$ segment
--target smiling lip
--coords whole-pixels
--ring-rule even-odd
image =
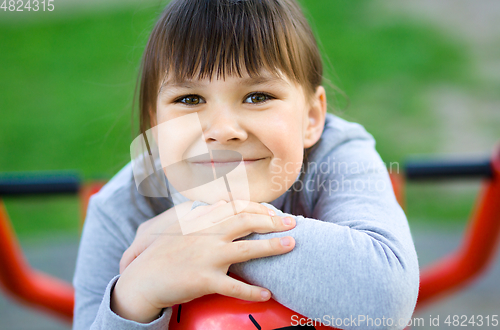
[[[196,165],[207,166],[217,166],[224,166],[233,165],[233,166],[240,163],[242,161],[237,160],[233,161],[214,161],[213,162],[209,161],[197,162],[191,162]],[[245,159],[244,162],[245,165],[249,165],[265,158],[260,158],[258,159]]]

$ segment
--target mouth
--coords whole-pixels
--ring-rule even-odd
[[[239,163],[243,162],[246,165],[250,165],[258,162],[266,158],[255,158],[253,159],[238,159],[230,160],[232,159],[224,160],[218,160],[200,161],[196,161],[190,162],[193,164],[199,166],[205,166],[209,167],[216,166],[214,167],[229,166],[236,167]]]

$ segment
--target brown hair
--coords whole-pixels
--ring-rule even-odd
[[[258,76],[259,70],[264,69],[278,76],[280,72],[303,87],[309,103],[323,80],[323,65],[315,37],[296,0],[172,0],[165,8],[153,29],[142,57],[136,92],[140,80],[139,103],[139,133],[144,134],[151,126],[151,120],[156,114],[156,103],[160,87],[166,77],[171,77],[175,81],[182,81],[186,79],[212,79],[216,73],[217,79],[235,75],[242,77],[243,68],[252,77]],[[311,147],[304,151],[305,161]],[[137,98],[134,93],[134,105]]]

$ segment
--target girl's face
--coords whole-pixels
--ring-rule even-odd
[[[169,148],[169,152],[178,154],[177,159],[183,160],[183,170],[176,175],[177,180],[181,175],[185,181],[204,171],[210,173],[226,168],[234,168],[239,162],[231,156],[240,154],[243,158],[246,178],[234,179],[229,183],[233,199],[246,199],[249,190],[249,200],[256,202],[269,202],[274,200],[290,188],[300,172],[304,149],[310,147],[318,141],[323,130],[326,111],[326,98],[324,88],[319,86],[311,103],[307,104],[304,89],[283,75],[279,78],[264,71],[256,78],[231,76],[225,79],[199,80],[184,81],[180,84],[173,84],[167,80],[161,89],[157,101],[157,117],[152,126],[158,125],[183,116],[197,113],[202,133],[198,142],[202,141],[210,153],[209,157],[201,157],[185,160],[191,156],[202,154],[192,151],[197,149],[195,140],[182,136],[183,128],[175,129],[177,141],[173,142],[179,147]],[[181,193],[192,200],[201,200],[211,204],[222,199],[228,200],[226,188],[223,193],[207,185],[206,189],[195,189]],[[168,181],[176,181],[173,177],[167,174]],[[162,143],[160,134],[160,148]],[[232,153],[223,151],[236,151]]]

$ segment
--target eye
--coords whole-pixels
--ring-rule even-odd
[[[196,95],[185,95],[187,96],[183,96],[175,100],[174,103],[182,103],[188,105],[197,105],[203,102],[200,101],[202,100],[200,96]]]
[[[250,99],[252,101],[248,103],[251,103],[256,104],[268,102],[267,101],[272,99],[275,97],[273,97],[268,94],[260,92],[256,92],[254,93],[249,95],[245,100],[245,101]]]

